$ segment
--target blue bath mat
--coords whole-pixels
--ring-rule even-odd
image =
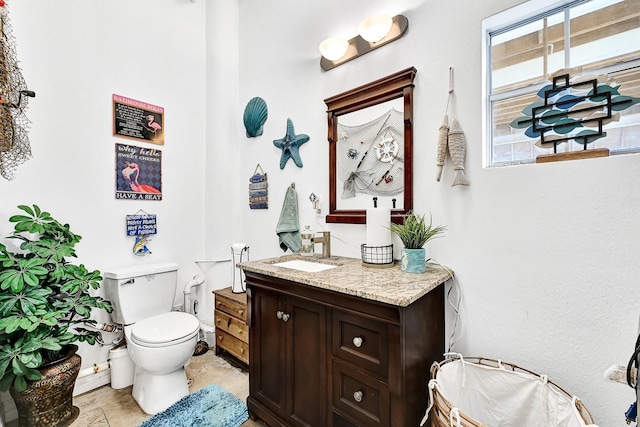
[[[246,404],[234,395],[214,384],[186,396],[165,410],[154,415],[137,427],[238,427],[248,419],[248,412]]]

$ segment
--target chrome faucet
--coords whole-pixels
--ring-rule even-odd
[[[330,232],[328,231],[324,231],[319,234],[322,234],[322,237],[315,237],[314,240],[314,245],[320,243],[322,243],[322,258],[327,258],[331,257],[331,239]]]

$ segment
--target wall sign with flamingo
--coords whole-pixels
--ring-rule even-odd
[[[116,143],[116,199],[143,200],[162,200],[162,151],[155,148],[148,148]]]
[[[164,122],[164,108],[146,102],[133,99],[119,95],[113,94],[112,98],[113,102],[113,134],[116,136],[140,140],[160,145],[164,145],[164,134],[163,130]]]

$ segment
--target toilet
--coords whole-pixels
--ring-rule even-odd
[[[187,313],[172,311],[177,282],[177,263],[157,263],[153,264],[140,265],[104,272],[104,285],[107,297],[111,302],[114,308],[111,316],[114,322],[123,325],[128,351],[135,366],[132,395],[142,410],[148,414],[154,414],[166,409],[189,393],[188,384],[184,367],[190,359],[195,349],[200,325],[196,317]]]

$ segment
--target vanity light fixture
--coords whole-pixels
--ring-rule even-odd
[[[359,23],[358,29],[359,35],[366,41],[374,43],[379,41],[386,36],[389,32],[393,23],[392,17],[384,14],[379,14],[366,18]]]
[[[319,45],[319,49],[322,56],[328,60],[335,61],[341,58],[346,54],[349,47],[349,41],[343,38],[337,37],[333,37],[325,40]]]
[[[326,71],[393,41],[403,36],[408,28],[408,19],[402,15],[398,15],[392,18],[386,15],[374,15],[363,20],[359,25],[358,29],[360,34],[349,40],[342,39],[337,37],[330,38],[325,40],[320,44],[319,48],[322,55],[320,63],[322,69]]]

